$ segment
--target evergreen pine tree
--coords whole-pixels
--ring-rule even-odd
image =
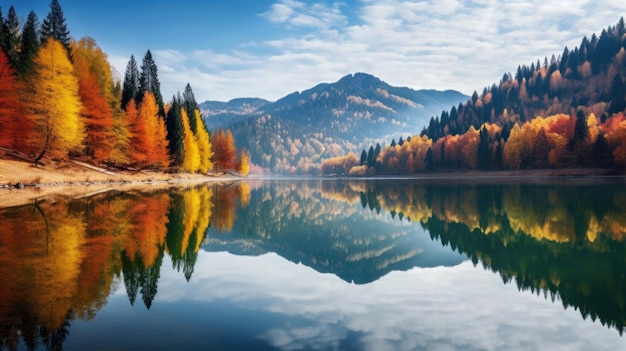
[[[17,15],[13,6],[11,6],[7,15],[7,17],[2,26],[3,36],[3,44],[2,49],[4,50],[5,54],[13,68],[17,70],[17,66],[19,62],[20,55],[19,54],[20,39],[19,22]]]
[[[165,116],[163,99],[158,78],[158,70],[156,64],[153,59],[150,50],[148,50],[143,59],[139,80],[139,92],[138,96],[140,101],[146,91],[150,92],[154,95],[159,108],[159,113],[161,116]]]
[[[425,159],[426,169],[429,170],[433,170],[434,168],[434,163],[433,152],[431,147],[429,147],[426,154]]]
[[[492,163],[489,142],[489,135],[487,130],[484,126],[480,129],[479,136],[479,140],[477,154],[478,152],[477,158],[478,168],[482,170],[486,170],[491,168]]]
[[[1,7],[0,8],[0,48],[4,48],[5,37],[4,32],[5,32],[4,25],[4,19]]]
[[[588,135],[588,129],[586,120],[584,112],[582,109],[579,109],[576,114],[576,120],[575,125],[574,134],[573,138],[575,143],[579,143],[583,141]]]
[[[169,152],[174,166],[179,166],[183,164],[184,158],[184,148],[183,144],[184,136],[184,128],[183,128],[181,112],[182,100],[179,93],[179,96],[174,96],[166,117],[167,138],[169,145]]]
[[[374,148],[373,146],[370,146],[367,156],[367,163],[368,167],[372,167],[375,165],[375,161]]]
[[[50,11],[47,16],[43,21],[41,28],[40,39],[43,44],[50,38],[53,38],[62,44],[65,49],[66,49],[69,59],[72,60],[70,43],[71,38],[65,22],[66,21],[61,6],[57,0],[51,0],[50,7]]]
[[[626,85],[622,79],[621,74],[616,74],[612,82],[611,87],[611,101],[609,109],[609,114],[619,113],[626,109]]]
[[[20,59],[17,69],[18,73],[23,76],[29,73],[33,68],[33,60],[39,48],[38,31],[38,19],[34,11],[31,11],[28,16],[27,21],[22,31],[21,40],[21,47],[19,55]]]
[[[130,59],[127,65],[123,83],[121,107],[124,109],[130,100],[135,100],[136,103],[138,103],[139,79],[139,73],[134,55],[131,55]]]
[[[184,107],[188,116],[194,116],[195,110],[200,108],[196,101],[194,94],[191,87],[188,82],[183,93],[183,101]],[[191,131],[195,134],[197,133],[197,126],[196,122],[194,118],[190,118],[189,122]]]

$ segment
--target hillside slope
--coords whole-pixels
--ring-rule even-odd
[[[350,152],[358,152],[365,146],[394,137],[406,136],[418,133],[430,118],[469,98],[456,91],[415,90],[404,87],[394,87],[369,74],[358,73],[348,75],[334,83],[323,83],[305,91],[292,93],[272,103],[264,103],[259,100],[248,100],[250,109],[246,112],[231,103],[224,113],[204,113],[209,128],[231,128],[237,144],[246,148],[251,154],[253,163],[277,173],[316,173],[322,159],[341,155]]]

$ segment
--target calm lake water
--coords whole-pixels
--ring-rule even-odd
[[[556,182],[425,181],[405,180],[277,180],[253,181],[152,192],[109,192],[82,199],[60,199],[0,210],[0,348],[8,350],[330,350],[625,350],[626,310],[626,181],[563,179]]]

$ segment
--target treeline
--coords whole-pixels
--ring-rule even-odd
[[[230,131],[218,130],[210,134],[202,118],[191,87],[188,83],[183,94],[178,93],[166,104],[161,94],[157,66],[148,49],[139,68],[133,54],[129,60],[123,83],[114,78],[107,56],[98,46],[93,38],[86,37],[76,41],[71,38],[58,0],[51,0],[50,11],[41,24],[32,10],[22,26],[12,5],[5,19],[0,10],[0,147],[17,150],[38,165],[45,156],[55,159],[80,158],[93,163],[121,167],[145,168],[206,173],[210,171],[234,170],[244,175],[248,173],[250,157],[245,148],[238,152]]]
[[[626,167],[626,122],[624,116],[626,104],[626,30],[623,17],[617,24],[602,31],[599,37],[594,34],[591,39],[583,38],[580,46],[570,50],[566,47],[559,57],[546,58],[528,66],[519,66],[514,77],[509,73],[505,74],[499,84],[484,89],[480,96],[476,91],[469,100],[432,118],[421,134],[384,146],[371,163],[371,152],[363,151],[360,159],[354,154],[327,160],[322,165],[322,174],[408,174],[427,171],[454,170],[490,170],[587,167],[596,167],[623,171]]]

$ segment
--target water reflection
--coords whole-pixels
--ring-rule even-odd
[[[74,321],[94,319],[120,285],[124,286],[129,303],[151,309],[157,295],[164,262],[187,281],[192,279],[200,250],[255,256],[270,252],[323,273],[331,273],[350,283],[369,284],[394,271],[405,271],[415,267],[455,266],[467,259],[499,274],[505,283],[514,282],[520,290],[528,290],[561,302],[565,308],[574,307],[585,318],[596,320],[622,333],[626,319],[625,301],[626,233],[626,191],[622,183],[584,185],[476,184],[452,185],[448,183],[404,181],[277,181],[254,184],[243,182],[224,186],[218,185],[150,192],[105,193],[84,199],[59,199],[0,211],[0,348],[15,349],[21,342],[28,349],[61,349]]]
[[[260,254],[266,252],[274,252],[293,262],[305,264],[319,272],[335,274],[345,281],[360,284],[370,283],[392,271],[402,271],[415,267],[454,266],[466,258],[424,235],[418,235],[414,226],[394,220],[386,214],[370,214],[358,206],[356,198],[351,197],[351,183],[313,182],[298,182],[294,183],[272,182],[256,190],[248,205],[239,209],[237,216],[245,220],[238,220],[227,234],[216,228],[205,246],[208,251],[227,251],[239,254]]]
[[[468,185],[374,182],[361,182],[363,190],[359,191],[363,207],[375,211],[382,208],[410,221],[417,221],[429,231],[431,237],[469,256],[475,264],[480,262],[484,267],[500,274],[505,283],[514,281],[519,289],[543,294],[555,301],[558,297],[565,308],[572,307],[580,311],[583,318],[599,319],[602,324],[615,328],[622,334],[626,320],[625,297],[626,291],[626,277],[623,272],[626,265],[626,244],[623,240],[626,234],[626,189],[622,183],[550,185],[509,184],[491,185]]]
[[[94,318],[120,280],[124,283],[130,304],[134,304],[138,295],[149,310],[158,290],[158,282],[165,252],[171,257],[173,268],[182,273],[188,281],[191,277],[198,252],[212,217],[214,189],[207,187],[148,193],[107,193],[80,200],[64,199],[8,209],[0,211],[0,304],[1,346],[14,349],[22,337],[28,349],[35,349],[40,343],[49,349],[60,349],[72,321],[77,318],[88,320]],[[222,198],[242,196],[247,186],[244,182],[237,186],[218,188]],[[228,210],[222,207],[222,213],[234,212],[235,200],[231,199]]]

